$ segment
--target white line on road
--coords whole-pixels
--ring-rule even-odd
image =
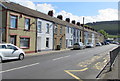
[[[53,59],[53,61],[58,60],[64,58],[70,57],[72,55],[68,55],[68,56],[61,57]]]
[[[3,73],[15,70],[24,68],[36,65],[40,64],[39,63],[35,63],[33,64],[27,65],[15,68],[3,71],[0,71],[0,73]]]

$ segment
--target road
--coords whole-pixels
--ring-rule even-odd
[[[26,56],[24,60],[20,61],[13,61],[2,63],[2,71],[0,71],[0,72],[2,75],[2,79],[80,79],[81,81],[84,79],[95,79],[95,78],[98,73],[109,59],[109,54],[108,54],[110,50],[111,50],[118,46],[116,45],[110,44],[112,45],[107,45],[93,48],[89,48],[82,50],[72,50],[64,52],[57,53],[51,54],[40,55],[32,56]]]

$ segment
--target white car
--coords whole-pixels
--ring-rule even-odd
[[[101,46],[103,45],[99,42],[95,44],[97,45],[95,46]]]
[[[89,48],[93,48],[94,46],[94,44],[92,43],[87,43],[86,47]]]
[[[12,44],[0,44],[0,62],[4,61],[4,60],[17,59],[23,60],[25,55],[24,51],[16,46]]]
[[[73,49],[85,49],[85,45],[81,42],[77,42],[79,43],[75,43],[73,46]]]

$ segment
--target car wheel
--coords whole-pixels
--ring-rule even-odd
[[[23,60],[24,59],[24,55],[22,54],[19,55],[19,60]]]
[[[3,61],[1,56],[0,59],[0,63],[4,62]]]

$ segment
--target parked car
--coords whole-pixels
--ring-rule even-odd
[[[94,46],[94,44],[92,43],[87,43],[86,48],[93,48]]]
[[[84,49],[85,47],[85,45],[81,42],[77,43],[76,42],[73,46],[73,49]]]
[[[5,60],[17,59],[22,60],[24,59],[25,54],[23,50],[12,44],[0,44],[0,62],[4,61]]]
[[[109,42],[105,42],[105,45],[109,45],[111,43]]]
[[[95,44],[97,45],[95,46],[99,46],[103,45],[99,42]]]

